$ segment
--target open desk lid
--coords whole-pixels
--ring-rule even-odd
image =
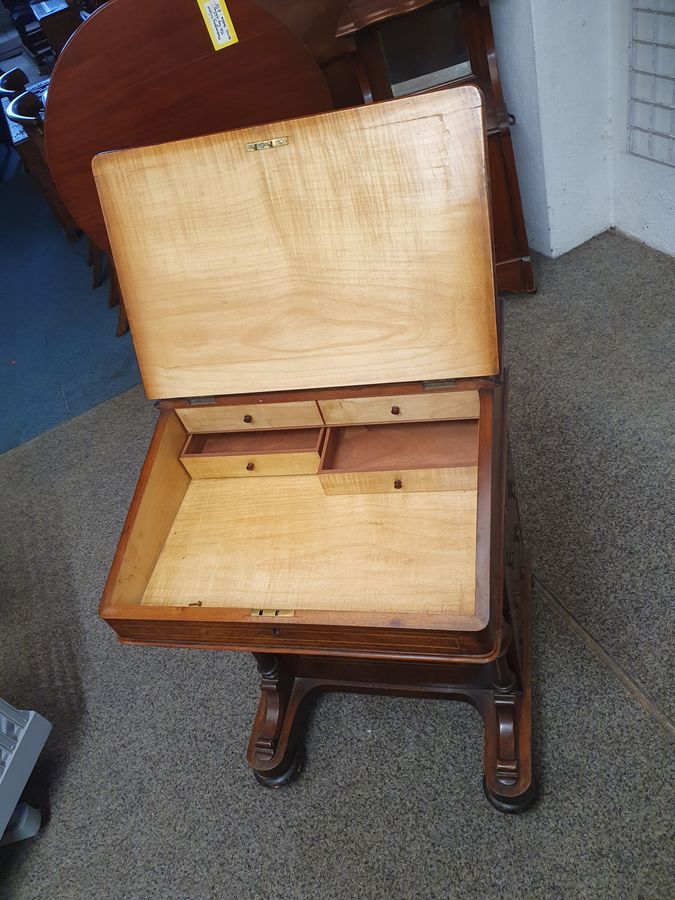
[[[494,375],[499,370],[494,281],[482,97],[475,87],[459,87],[397,100],[143,148],[106,153],[94,158],[93,168],[147,395],[155,399]]]

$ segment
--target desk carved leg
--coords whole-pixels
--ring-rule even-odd
[[[304,679],[295,677],[287,659],[273,654],[254,654],[261,677],[261,696],[248,747],[247,758],[257,781],[267,787],[276,788],[288,783],[296,778],[301,768],[301,751],[300,742],[302,721],[301,708],[311,689]]]
[[[510,608],[518,602],[519,625],[503,655],[495,663],[494,690],[489,694],[483,694],[479,708],[483,718],[485,734],[484,790],[488,800],[501,812],[521,813],[535,801],[537,792],[533,778],[531,754],[531,685],[529,639],[529,595],[530,573],[529,566],[523,564],[514,597],[506,597]]]

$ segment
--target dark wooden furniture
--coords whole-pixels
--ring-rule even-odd
[[[510,117],[502,95],[492,30],[488,0],[436,0],[296,0],[290,4],[283,0],[259,0],[287,24],[307,45],[321,67],[337,108],[443,86],[448,84],[476,83],[485,94],[488,120],[488,144],[498,289],[510,291],[534,290],[534,279],[524,222],[510,131]]]
[[[259,783],[275,787],[292,779],[299,770],[302,714],[318,691],[353,691],[470,701],[479,711],[485,724],[484,787],[490,802],[503,811],[522,811],[534,798],[531,758],[528,607],[529,573],[508,460],[505,381],[499,345],[486,168],[485,113],[479,91],[469,86],[142,149],[100,155],[93,164],[147,395],[159,399],[160,415],[99,609],[124,642],[252,651],[261,674],[261,697],[247,752]]]
[[[449,85],[473,83],[480,87],[486,98],[488,144],[498,289],[511,291],[534,290],[534,279],[523,215],[510,131],[510,117],[503,98],[497,64],[488,0],[352,0],[343,11],[337,30],[337,37],[353,37],[356,43],[355,61],[359,69],[365,102],[408,95]]]
[[[55,56],[59,54],[72,34],[80,27],[84,19],[78,4],[74,2],[69,3],[64,0],[37,0],[31,3],[31,9],[45,37]]]
[[[331,100],[321,73],[303,46],[273,17],[246,0],[233,0],[227,5],[236,25],[237,43],[216,51],[195,0],[176,0],[169,5],[161,0],[145,0],[141,7],[133,0],[112,0],[87,19],[63,50],[52,75],[45,121],[49,167],[61,197],[72,216],[100,252],[108,253],[107,235],[91,172],[91,161],[98,152],[183,138],[285,115],[299,115],[331,107]],[[119,305],[117,335],[127,331],[126,309],[114,268],[111,263],[109,306]]]
[[[108,240],[91,171],[91,160],[98,152],[180,139],[286,116],[302,115],[331,108],[331,99],[319,69],[302,44],[278,20],[249,0],[229,0],[228,5],[239,42],[215,51],[196,0],[143,0],[112,0],[96,11],[78,30],[59,57],[52,76],[45,119],[45,137],[50,170],[60,196],[83,231],[101,249],[108,250]]]
[[[36,62],[40,68],[41,73],[48,71],[48,67],[53,59],[53,51],[41,29],[30,3],[25,0],[1,0],[2,4],[7,10],[24,49]]]
[[[56,190],[45,156],[44,139],[44,110],[43,97],[49,86],[49,78],[28,85],[28,79],[20,69],[13,69],[3,74],[0,80],[0,101],[13,147],[26,170],[34,179],[64,231],[68,240],[76,240],[79,235],[79,229]]]

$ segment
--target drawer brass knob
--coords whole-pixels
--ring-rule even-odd
[[[394,482],[394,488],[397,489],[401,489],[402,487],[402,482],[400,479],[396,479]]]
[[[396,405],[393,405],[391,409],[391,414],[394,415],[399,415],[400,413],[400,407]]]
[[[253,417],[249,414],[245,414],[247,415],[244,415],[243,420],[245,423],[250,423],[253,421]]]
[[[253,462],[249,462],[248,464],[247,462],[246,469],[248,471],[253,471],[255,467],[255,466]]]

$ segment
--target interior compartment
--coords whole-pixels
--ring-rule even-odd
[[[247,479],[229,478],[191,479],[180,459],[187,435],[178,417],[170,412],[161,418],[148,455],[131,517],[125,529],[106,591],[105,606],[118,608],[128,605],[292,610],[462,616],[475,615],[477,490],[410,493],[326,495],[316,474]],[[247,446],[220,435],[203,441],[202,449]],[[459,445],[474,444],[465,437],[474,430],[468,427],[457,429]],[[415,442],[407,442],[409,454],[421,452]],[[432,457],[438,460],[446,464],[448,456]]]
[[[319,479],[326,494],[397,493],[477,490],[478,421],[474,419],[454,421],[417,422],[380,425],[353,425],[329,429],[319,472]]]
[[[142,605],[239,607],[290,610],[317,610],[474,615],[475,587],[476,492],[413,493],[401,496],[378,494],[326,496],[316,475],[246,479],[227,478],[192,481],[173,521],[166,524],[166,538],[141,598]]]
[[[298,428],[296,429],[278,429],[266,431],[236,432],[201,434],[190,434],[180,457],[211,455],[216,456],[320,451],[324,428]]]
[[[465,420],[331,427],[328,431],[320,469],[320,473],[385,471],[477,466],[478,456],[478,419]]]
[[[181,462],[193,478],[244,477],[315,474],[318,470],[324,430],[320,428],[300,428],[294,429],[242,432],[193,434],[188,437],[181,456]]]

